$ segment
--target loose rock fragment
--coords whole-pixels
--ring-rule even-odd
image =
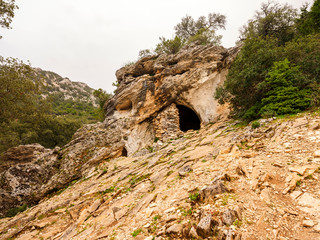
[[[198,235],[204,238],[209,236],[211,232],[211,223],[212,225],[211,216],[212,218],[211,214],[207,213],[205,214],[204,214],[197,226],[197,227],[196,231]]]
[[[181,177],[185,176],[190,172],[192,172],[192,168],[188,165],[187,165],[183,167],[179,170],[178,174],[179,172],[179,176],[183,176]]]
[[[175,224],[173,225],[166,230],[166,233],[169,234],[180,235],[182,233],[183,229],[183,225],[181,224]]]
[[[233,223],[236,219],[237,213],[235,210],[227,209],[227,210],[223,212],[222,216],[222,220],[224,224],[229,226],[233,224]]]
[[[219,180],[212,184],[202,189],[200,193],[200,200],[202,201],[207,200],[214,199],[215,195],[223,193],[227,191],[227,190],[223,183]]]

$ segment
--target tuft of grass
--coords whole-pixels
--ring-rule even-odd
[[[191,192],[189,195],[189,199],[192,201],[197,201],[198,200],[200,196],[199,192],[196,192],[192,194]]]
[[[135,232],[131,233],[132,236],[135,237],[139,235],[142,231],[142,229],[140,228],[135,230],[133,231]]]
[[[254,130],[255,129],[260,127],[260,122],[258,121],[253,121],[255,122],[252,122],[251,126]]]
[[[301,179],[300,181],[299,179],[296,183],[296,186],[300,186],[302,183]]]
[[[242,221],[241,221],[238,219],[236,219],[233,223],[233,225],[239,228],[242,226]]]
[[[114,192],[115,188],[115,186],[113,186],[106,189],[106,190],[101,193],[104,194]]]

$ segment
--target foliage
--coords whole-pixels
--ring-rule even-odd
[[[175,32],[174,38],[170,39],[166,39],[165,37],[160,37],[160,43],[158,43],[154,52],[158,54],[176,54],[184,45],[194,43],[200,45],[205,45],[210,43],[217,45],[221,43],[222,36],[216,34],[217,29],[225,29],[226,19],[224,15],[217,13],[211,13],[207,16],[209,17],[201,16],[196,20],[195,20],[190,16],[187,15],[181,19],[181,22],[177,24],[174,28]],[[151,50],[147,49],[139,51],[139,58],[152,55]]]
[[[273,2],[268,2],[267,4],[263,4],[261,9],[242,31],[242,36],[244,38],[240,52],[232,64],[224,85],[218,88],[215,96],[221,104],[228,102],[232,107],[232,113],[233,117],[242,118],[250,121],[262,117],[269,117],[280,114],[295,113],[320,104],[320,83],[319,79],[320,73],[320,34],[315,32],[313,34],[303,35],[297,30],[301,24],[300,18],[295,18],[295,10],[287,5],[282,6]],[[301,14],[310,15],[305,8]]]
[[[142,231],[143,233],[142,229],[139,228],[139,229],[134,230],[133,233],[130,234],[134,237],[138,236]]]
[[[143,58],[147,56],[151,56],[152,54],[151,50],[149,49],[143,49],[145,50],[140,50],[139,53],[139,59]]]
[[[184,44],[184,41],[179,37],[177,36],[173,39],[167,39],[163,37],[160,37],[160,42],[156,47],[155,52],[158,54],[164,53],[169,54],[174,54],[178,52]]]
[[[90,103],[64,99],[63,93],[59,93],[49,94],[46,99],[40,98],[41,94],[44,90],[42,81],[37,72],[32,69],[30,65],[24,63],[18,60],[10,58],[6,59],[0,58],[0,149],[0,153],[11,147],[22,144],[39,143],[45,147],[52,148],[56,146],[62,146],[70,141],[75,131],[83,125],[81,124],[96,122],[99,117],[98,109]],[[99,96],[102,102],[104,93],[101,89]]]
[[[187,42],[197,42],[200,44],[205,44],[212,43],[219,44],[220,42],[221,36],[216,36],[215,31],[221,28],[225,30],[226,18],[224,15],[217,13],[209,13],[207,18],[204,16],[200,16],[196,21],[190,16],[187,15],[180,20],[182,21],[174,27],[176,36]]]
[[[254,130],[255,129],[260,127],[260,122],[258,121],[253,121],[255,122],[252,122],[251,126]]]
[[[98,100],[100,108],[99,111],[99,117],[100,121],[103,121],[105,116],[104,111],[104,107],[105,103],[109,100],[112,95],[108,93],[104,90],[100,88],[99,89],[94,91],[93,94]]]
[[[249,20],[248,24],[242,28],[241,33],[241,39],[253,38],[260,37],[264,38],[272,37],[278,40],[278,44],[283,44],[288,41],[292,40],[294,36],[295,30],[294,26],[297,15],[297,11],[288,4],[281,5],[272,1],[266,3],[262,3],[260,11],[257,11],[253,19]]]
[[[264,83],[264,88],[268,89],[264,97],[261,101],[261,108],[258,115],[263,115],[264,112],[268,112],[273,111],[275,114],[280,115],[296,113],[306,109],[309,107],[311,102],[309,97],[310,95],[310,89],[304,88],[303,83],[306,83],[303,80],[303,76],[299,70],[299,67],[295,66],[290,66],[290,62],[287,58],[283,61],[275,62],[266,79]]]
[[[302,35],[306,35],[316,33],[320,31],[320,0],[315,0],[315,1],[309,12],[308,13],[307,7],[308,9],[308,5],[304,5],[301,9],[300,17],[296,20],[297,28],[298,32]]]
[[[1,0],[0,3],[0,27],[6,28],[10,29],[10,25],[14,16],[14,10],[17,9],[18,9],[18,7],[15,3],[15,0]],[[1,35],[0,37],[1,39]]]
[[[13,208],[9,210],[8,211],[5,216],[8,217],[13,217],[17,215],[19,213],[24,211],[29,207],[25,204],[22,204],[24,205],[14,208]]]
[[[5,59],[0,56],[0,123],[7,121],[12,120],[18,117],[26,117],[30,114],[36,110],[37,98],[36,100],[35,94],[39,92],[39,88],[40,82],[34,82],[33,80],[35,73],[33,69],[29,65],[22,62],[16,59],[10,58]]]
[[[191,192],[189,195],[189,199],[192,201],[197,201],[200,197],[200,196],[199,192],[196,192],[192,194]]]

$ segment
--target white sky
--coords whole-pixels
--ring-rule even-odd
[[[113,91],[112,82],[116,82],[115,71],[128,62],[136,60],[140,49],[154,48],[159,41],[160,35],[170,39],[174,33],[174,27],[186,14],[190,15],[195,19],[202,15],[207,16],[211,11],[227,15],[226,30],[217,32],[223,35],[222,45],[226,47],[233,46],[239,35],[238,29],[249,20],[260,7],[263,0],[146,0],[38,0],[15,0],[20,9],[16,11],[11,30],[1,29],[0,35],[4,36],[0,41],[0,55],[7,57],[14,57],[25,61],[29,60],[33,67],[37,67],[54,72],[73,81],[86,82],[90,87],[106,89],[109,93]],[[313,3],[313,0],[277,0],[281,3],[287,2],[295,7],[299,8],[305,2]]]

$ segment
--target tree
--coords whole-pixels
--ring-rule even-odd
[[[173,39],[167,39],[163,37],[160,37],[160,42],[156,47],[155,52],[158,54],[164,53],[169,54],[174,54],[176,53],[183,47],[184,43],[184,41],[179,37],[177,36]]]
[[[293,66],[287,58],[285,60],[273,63],[275,64],[268,73],[264,83],[264,88],[268,89],[261,101],[259,113],[260,116],[269,115],[279,115],[296,113],[302,111],[306,109],[311,106],[311,101],[310,97],[311,93],[310,89],[301,87],[301,83],[306,82],[303,80],[304,76],[300,71],[298,66]]]
[[[308,5],[306,3],[301,9],[300,17],[296,20],[296,21],[298,32],[302,35],[306,35],[320,32],[320,0],[315,0],[313,5],[310,10],[311,11],[306,10],[308,9]]]
[[[17,9],[18,9],[18,7],[15,3],[15,0],[1,0],[0,3],[0,26],[4,28],[10,28],[10,25],[14,16],[14,10]],[[3,37],[1,36],[0,36],[1,39]]]
[[[37,99],[35,94],[39,92],[41,82],[37,80],[35,76],[35,72],[30,65],[22,63],[23,62],[13,58],[9,58],[5,59],[0,56],[0,123],[19,118],[24,117],[30,113],[35,111]]]
[[[257,11],[253,19],[249,20],[248,24],[242,27],[241,32],[240,39],[243,40],[249,38],[255,38],[260,37],[264,38],[271,37],[278,39],[279,44],[282,45],[286,42],[292,40],[295,35],[295,22],[297,15],[297,10],[291,6],[287,4],[281,5],[272,1],[266,3],[262,3],[260,11]]]
[[[107,93],[106,91],[100,88],[99,89],[94,91],[93,94],[97,99],[98,99],[100,108],[99,110],[100,120],[103,121],[105,116],[103,108],[106,102],[111,98],[112,94]]]
[[[219,45],[221,37],[216,35],[216,31],[219,29],[225,29],[226,19],[224,15],[217,13],[210,13],[207,18],[204,16],[200,16],[196,21],[192,17],[187,15],[180,20],[182,21],[174,27],[176,36],[180,38],[185,41],[193,42],[197,41],[201,44],[214,43]]]

